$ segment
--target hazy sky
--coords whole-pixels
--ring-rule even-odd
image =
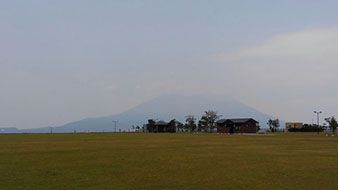
[[[190,93],[210,93],[231,96],[261,111],[278,117],[283,120],[312,122],[315,117],[312,110],[319,109],[324,112],[323,116],[338,115],[338,1],[298,0],[263,1],[187,0],[122,1],[105,0],[28,1],[0,0],[0,127],[32,128],[58,125],[88,117],[102,116],[122,112],[144,101],[163,94],[175,92]]]

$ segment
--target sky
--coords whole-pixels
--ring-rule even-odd
[[[155,0],[151,1],[143,0],[105,0],[98,1],[84,0],[33,0],[29,1],[1,0],[0,5],[0,127],[34,128],[59,125],[89,117],[96,117],[120,113],[145,101],[167,93],[180,93],[193,94],[201,93],[220,94],[234,98],[265,113],[273,115],[285,121],[317,122],[314,110],[324,111],[321,117],[338,116],[338,42],[338,1],[290,0],[277,1],[263,0],[250,1],[200,0]]]

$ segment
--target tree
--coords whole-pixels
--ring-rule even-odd
[[[338,126],[338,125],[337,121],[333,115],[332,117],[326,118],[325,117],[325,121],[328,123],[330,130],[331,128],[331,130],[334,135],[336,130]]]
[[[155,128],[155,121],[153,119],[149,119],[148,122],[148,124],[146,126],[146,130],[149,132],[154,132]]]
[[[199,122],[200,127],[207,131],[212,132],[212,131],[215,127],[215,124],[216,120],[220,118],[222,116],[217,114],[219,113],[217,111],[209,110],[207,112],[206,110],[203,116],[202,116],[200,121]]]
[[[185,122],[186,120],[185,128],[189,130],[191,132],[193,132],[197,127],[195,123],[196,119],[193,115],[189,115],[184,118],[186,118]]]
[[[176,121],[177,130],[180,131],[182,131],[184,127],[184,124],[180,123],[182,122]]]
[[[274,122],[272,123],[275,130],[276,132],[277,128],[281,127],[280,126],[280,123],[278,118],[272,121]]]
[[[268,125],[271,132],[275,132],[273,130],[273,124],[272,126],[273,120],[270,118],[267,123],[267,125]]]
[[[269,119],[267,123],[267,124],[269,127],[271,132],[275,132],[280,125],[279,120],[280,119],[276,119],[272,120],[274,119]]]
[[[198,126],[197,127],[199,132],[206,131],[207,129],[208,124],[207,123],[207,118],[204,116],[202,116],[198,123]]]
[[[169,121],[168,126],[168,128],[166,132],[176,132],[176,128],[177,122],[175,119],[171,119],[173,120]]]
[[[261,128],[260,127],[259,123],[257,123],[256,128],[256,132],[259,132]]]
[[[142,132],[146,132],[147,130],[147,124],[143,124],[142,128]]]

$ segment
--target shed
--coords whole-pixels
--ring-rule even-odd
[[[216,122],[217,130],[218,133],[228,133],[232,134],[237,133],[256,133],[257,127],[258,122],[255,120],[251,118],[237,118],[233,119],[223,119],[219,120]]]

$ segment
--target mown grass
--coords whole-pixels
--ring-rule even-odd
[[[250,136],[206,134],[179,134],[103,133],[101,134],[54,134],[0,135],[0,189],[26,190],[51,189],[59,190],[92,189],[104,190],[135,189],[141,190],[160,189],[180,189],[184,190],[207,189],[246,189],[272,190],[285,189],[295,190],[300,189],[338,189],[338,137],[327,137],[313,133],[283,134],[278,134],[274,136]]]

